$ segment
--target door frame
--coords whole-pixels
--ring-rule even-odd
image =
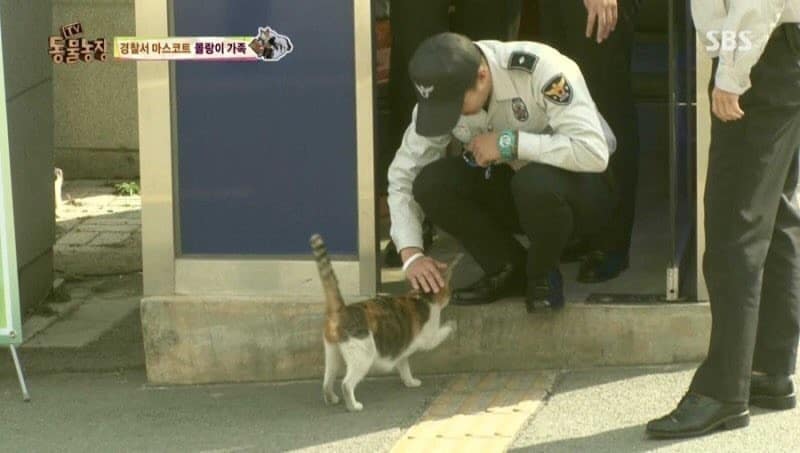
[[[145,296],[181,294],[207,295],[224,294],[250,295],[297,294],[318,294],[316,262],[310,256],[306,259],[283,259],[279,257],[179,257],[178,249],[180,233],[177,228],[176,121],[173,65],[166,61],[137,62],[138,107],[142,200],[142,233],[143,283]],[[374,153],[373,112],[374,98],[373,75],[373,24],[370,0],[353,0],[356,111],[358,239],[358,260],[334,261],[342,290],[345,294],[374,295],[378,286],[378,250],[374,188]],[[172,28],[172,2],[168,0],[135,0],[136,33],[140,38],[169,36]]]

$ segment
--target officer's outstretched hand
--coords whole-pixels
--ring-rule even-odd
[[[466,146],[467,150],[471,151],[477,164],[482,167],[487,167],[502,159],[497,145],[499,133],[493,132],[490,133],[485,133],[477,136]]]
[[[442,274],[447,268],[447,264],[438,261],[428,256],[422,256],[411,263],[406,270],[406,278],[411,284],[414,289],[418,291],[421,290],[426,293],[438,293],[446,285]],[[409,257],[403,256],[404,263]],[[404,256],[406,254],[401,252]]]
[[[595,27],[595,23],[597,24],[596,39],[599,44],[609,37],[611,33],[615,30],[618,18],[617,0],[583,0],[588,13],[586,29],[586,37],[591,38]]]
[[[723,122],[739,120],[745,115],[739,104],[739,95],[715,87],[712,92],[712,112]]]

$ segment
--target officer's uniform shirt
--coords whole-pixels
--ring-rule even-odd
[[[712,58],[719,58],[719,64],[715,79],[715,87],[736,94],[742,94],[751,87],[750,72],[763,53],[770,36],[777,26],[784,23],[800,23],[800,0],[692,0],[691,5],[693,18],[700,40]],[[736,37],[736,46],[722,46],[722,32]],[[753,44],[749,50],[742,49],[743,41],[742,36]]]
[[[453,138],[464,145],[480,134],[510,129],[519,131],[518,160],[508,164],[517,170],[529,162],[545,164],[576,172],[604,172],[616,144],[616,139],[594,104],[579,68],[574,62],[551,47],[540,43],[520,42],[478,41],[478,45],[486,59],[491,72],[493,86],[488,110],[474,115],[462,116],[450,134],[431,138],[416,134],[416,107],[401,144],[389,170],[389,204],[392,222],[391,235],[399,251],[408,247],[423,247],[421,222],[424,216],[412,193],[414,179],[425,166],[445,156],[448,145]]]

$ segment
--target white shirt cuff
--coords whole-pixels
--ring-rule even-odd
[[[533,162],[537,161],[537,155],[541,149],[541,143],[542,137],[538,134],[524,132],[520,131],[518,135],[518,145],[517,149],[518,159]]]
[[[720,64],[718,67],[715,79],[715,86],[720,89],[734,94],[741,95],[745,93],[749,89],[751,85],[749,77],[742,78],[734,68]]]

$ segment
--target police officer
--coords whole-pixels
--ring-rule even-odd
[[[796,199],[798,182],[800,135],[800,0],[692,1],[693,16],[702,41],[711,54],[715,76],[709,87],[712,104],[711,140],[705,200],[706,249],[703,263],[710,296],[712,323],[708,355],[695,374],[688,392],[673,412],[646,425],[649,434],[659,437],[681,437],[706,433],[719,427],[736,428],[749,424],[748,404],[774,409],[789,409],[797,404],[791,376],[795,371],[800,323],[800,211]]]
[[[436,292],[442,285],[441,270],[444,265],[424,255],[421,224],[425,217],[458,239],[484,270],[484,278],[454,294],[453,303],[466,305],[492,302],[503,297],[527,293],[526,301],[529,311],[538,305],[563,306],[563,281],[557,265],[564,246],[573,237],[590,237],[607,222],[611,203],[611,190],[605,171],[616,141],[592,100],[577,64],[550,47],[539,43],[486,41],[473,42],[460,34],[444,33],[423,41],[410,62],[409,71],[419,101],[389,171],[389,205],[392,223],[391,234],[400,251],[406,276],[413,288]],[[452,139],[462,146],[465,157],[444,155]],[[525,233],[530,241],[528,252],[513,238],[515,233]]]
[[[390,0],[390,13],[392,40],[389,93],[391,107],[386,140],[378,159],[379,191],[386,194],[387,172],[401,141],[416,103],[415,89],[408,75],[408,64],[415,50],[426,39],[441,32],[454,31],[465,35],[474,40],[503,40],[514,39],[520,18],[521,0]],[[395,247],[391,242],[386,250],[386,265],[399,266]],[[426,243],[432,241],[432,232],[426,227]],[[450,13],[452,5],[455,11]]]
[[[619,190],[611,222],[600,244],[582,244],[582,251],[587,253],[579,271],[578,280],[584,283],[602,282],[617,276],[629,266],[629,252],[635,212],[636,191],[638,175],[639,138],[635,102],[632,89],[631,60],[635,29],[635,21],[640,0],[539,0],[541,39],[575,61],[580,67],[599,110],[607,120],[618,140],[617,150],[608,165]],[[578,250],[572,250],[575,255],[581,255]]]

